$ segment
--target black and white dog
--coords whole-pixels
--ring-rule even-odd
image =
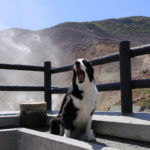
[[[83,59],[78,59],[75,63],[74,65],[72,82],[72,86],[69,90],[67,94],[65,96],[63,101],[59,112],[57,117],[52,120],[50,126],[50,133],[59,135],[63,135],[65,137],[69,137],[84,140],[90,141],[94,141],[95,137],[91,129],[92,117],[92,115],[94,111],[96,106],[97,90],[96,85],[94,79],[94,70],[92,66],[91,66],[89,62]]]

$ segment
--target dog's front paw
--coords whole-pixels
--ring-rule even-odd
[[[97,141],[96,140],[96,138],[94,133],[92,129],[90,133],[88,136],[88,140],[91,142]]]
[[[82,136],[81,140],[87,141],[90,142],[95,142],[96,140],[96,138],[94,134],[88,134],[90,135],[85,134],[87,135]]]
[[[64,137],[70,137],[71,133],[71,132],[72,131],[65,129],[64,133]]]
[[[96,140],[96,137],[93,135],[89,137],[88,140],[88,141],[93,142],[97,141]]]

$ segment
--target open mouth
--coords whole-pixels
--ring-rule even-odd
[[[84,71],[80,70],[78,70],[77,73],[79,83],[83,83],[85,78],[85,74]]]

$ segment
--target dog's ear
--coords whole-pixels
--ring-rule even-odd
[[[92,64],[85,60],[83,60],[83,63],[86,67],[86,71],[88,75],[90,82],[94,80],[94,67],[93,69]]]
[[[92,67],[92,63],[88,62],[90,61],[84,60],[83,59],[83,64],[88,67]]]
[[[86,60],[83,60],[83,64],[85,65],[87,69],[90,69],[93,73],[94,70],[91,63]]]

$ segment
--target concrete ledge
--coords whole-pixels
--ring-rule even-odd
[[[13,127],[19,127],[20,123],[20,115],[18,111],[6,111],[8,112],[4,111],[6,112],[0,112],[0,128]]]
[[[110,149],[115,150],[115,148],[108,147],[100,144],[87,143],[85,142],[63,137],[54,135],[31,130],[27,129],[19,129],[19,133],[20,137],[19,144],[17,145],[19,145],[18,149],[20,150],[24,150],[23,146],[24,147],[26,147],[28,144],[28,150],[50,150],[48,149],[55,150],[90,150],[97,150],[99,149],[108,150]]]
[[[106,135],[119,137],[129,139],[141,141],[148,142],[150,142],[150,114],[146,113],[136,113],[129,115],[124,115],[124,117],[121,113],[111,112],[95,112],[95,114],[93,117],[93,127],[96,134],[102,135]]]
[[[1,130],[0,133],[0,149],[5,150],[51,150],[75,150],[101,150],[99,149],[108,150],[117,150],[117,149],[100,144],[88,143],[72,139],[68,138],[60,137],[62,136],[57,136],[49,134],[36,131],[28,129],[22,128],[21,128],[17,130],[16,129],[8,130]]]

